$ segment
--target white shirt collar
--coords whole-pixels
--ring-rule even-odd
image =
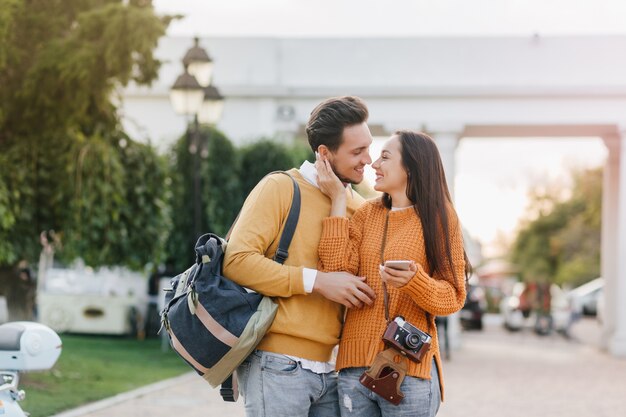
[[[313,185],[317,188],[319,188],[317,181],[317,171],[315,165],[309,161],[305,160],[299,169],[300,174],[302,175],[305,180]],[[352,193],[353,190],[349,183],[345,186]]]
[[[299,169],[300,173],[306,181],[319,188],[317,184],[317,171],[314,164],[307,160],[305,160]]]
[[[391,210],[392,211],[399,211],[408,209],[413,207],[412,204],[411,206],[403,207],[393,207],[392,205]]]

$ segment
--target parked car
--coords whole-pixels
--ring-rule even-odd
[[[567,295],[571,306],[572,312],[577,315],[596,316],[598,312],[598,300],[603,291],[604,283],[604,278],[599,277],[571,290]]]
[[[142,274],[120,267],[102,267],[97,270],[81,265],[69,268],[49,268],[45,274],[45,279],[37,296],[40,322],[58,332],[66,332],[86,334],[133,335],[143,332],[147,306],[147,281]]]
[[[474,284],[468,284],[466,299],[465,303],[460,313],[460,319],[463,329],[468,330],[482,330],[483,326],[483,315],[487,308],[487,303],[484,289],[478,285]]]
[[[503,317],[503,323],[506,328],[511,331],[516,331],[526,328],[534,328],[537,333],[546,334],[553,330],[565,332],[570,322],[571,311],[567,297],[563,290],[555,284],[550,284],[550,307],[549,314],[538,314],[537,309],[530,308],[523,299],[525,291],[527,288],[526,284],[522,282],[518,282],[513,287],[512,294],[502,299],[500,306],[500,311]]]

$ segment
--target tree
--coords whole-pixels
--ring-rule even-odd
[[[53,0],[47,1],[24,0],[11,2],[15,11],[9,18],[7,24],[9,33],[5,37],[3,47],[6,56],[5,69],[0,77],[1,85],[10,87],[0,91],[4,117],[0,142],[20,140],[23,136],[32,137],[33,133],[64,132],[77,129],[88,134],[104,127],[109,128],[117,122],[115,106],[111,102],[111,97],[117,88],[131,82],[148,83],[157,77],[159,62],[151,55],[158,39],[164,34],[166,22],[156,17],[149,2],[135,2],[125,5],[119,0]]]
[[[150,1],[92,0],[1,0],[0,13],[0,151],[2,166],[0,173],[0,235],[7,238],[0,246],[0,281],[14,270],[15,263],[23,258],[33,265],[41,248],[38,237],[42,230],[55,229],[63,238],[68,254],[84,256],[95,266],[111,263],[121,263],[135,266],[153,259],[158,250],[163,227],[156,227],[163,217],[162,193],[165,177],[163,169],[153,172],[137,172],[137,165],[160,166],[155,151],[148,147],[134,144],[121,130],[114,99],[119,89],[131,82],[146,84],[156,78],[159,64],[152,54],[157,42],[164,33],[170,17],[156,17]],[[128,246],[136,242],[140,230],[143,244]],[[134,158],[144,158],[141,165]]]
[[[106,140],[93,137],[83,145],[75,148],[69,168],[71,176],[70,187],[74,192],[69,209],[72,217],[67,219],[64,238],[66,242],[62,257],[68,261],[81,256],[88,265],[126,265],[139,270],[148,262],[158,260],[163,250],[164,239],[167,235],[169,210],[167,204],[169,190],[166,186],[167,168],[164,158],[158,155],[148,146],[123,139],[118,143],[109,144]]]
[[[200,229],[202,233],[211,232],[224,237],[239,211],[247,195],[260,179],[270,172],[298,166],[306,159],[312,159],[313,153],[302,145],[287,146],[268,139],[264,139],[239,149],[235,148],[225,135],[216,129],[203,127],[200,132],[199,141],[200,161],[199,168],[201,185],[200,202],[202,213]],[[194,260],[193,247],[198,237],[194,231],[194,159],[196,155],[188,152],[194,138],[188,133],[177,141],[172,150],[170,167],[172,178],[172,231],[167,242],[167,253],[176,271],[184,271]],[[202,149],[206,149],[206,158],[202,158]]]
[[[299,167],[305,159],[311,160],[313,156],[312,152],[301,145],[288,146],[268,139],[263,139],[241,148],[242,186],[242,194],[247,195],[262,178],[270,172],[277,170],[285,170],[294,167]]]
[[[223,236],[227,233],[237,214],[245,198],[240,187],[240,180],[246,173],[241,171],[238,151],[226,136],[221,132],[213,129],[208,137],[208,153],[209,157],[202,171],[206,180],[203,192],[207,197],[207,204],[204,214],[208,217],[207,222],[211,231]]]
[[[560,255],[560,266],[555,277],[556,283],[568,283],[576,286],[600,276],[602,204],[602,190],[603,176],[601,168],[575,174],[575,185],[570,202],[572,212],[567,227],[560,231],[555,237],[555,248]]]
[[[200,190],[199,201],[201,212],[200,227],[201,233],[211,232],[224,236],[238,212],[242,201],[239,178],[239,158],[237,150],[223,133],[213,128],[202,127],[199,133],[197,153],[192,154],[189,150],[194,139],[189,131],[174,144],[170,164],[172,197],[171,204],[172,210],[172,230],[167,242],[167,256],[177,271],[184,271],[194,260],[193,246],[197,239],[194,222],[195,198],[194,181],[195,169],[194,158],[199,158]]]
[[[564,200],[539,195],[535,197],[534,206],[544,208],[537,210],[538,216],[522,227],[513,245],[511,259],[517,266],[524,281],[540,281],[578,285],[597,277],[600,272],[602,169],[596,169],[574,173],[574,183],[570,197]]]
[[[12,244],[11,246],[11,230],[15,222],[15,218],[13,211],[9,205],[11,200],[10,191],[1,177],[0,178],[0,264],[11,264],[15,262],[17,257]],[[7,165],[2,155],[0,155],[0,166],[7,166]]]

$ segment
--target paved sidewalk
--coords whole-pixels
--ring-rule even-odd
[[[235,403],[227,403],[222,400],[219,394],[219,390],[212,389],[209,384],[196,374],[192,372],[181,376],[144,387],[113,397],[58,414],[52,417],[179,417],[245,417],[242,399]]]
[[[600,351],[596,345],[567,340],[557,334],[541,337],[528,330],[517,333],[510,333],[500,327],[491,327],[480,333],[465,333],[463,348],[454,354],[452,360],[444,364],[446,384],[446,400],[437,417],[498,416],[517,417],[626,417],[626,359],[616,359]],[[599,340],[600,330],[594,319],[586,319],[574,328],[574,338],[581,341],[587,334],[594,343]]]
[[[626,360],[615,359],[599,351],[595,346],[567,340],[556,334],[544,337],[536,336],[530,330],[510,334],[494,323],[481,332],[464,332],[462,349],[452,352],[452,359],[444,363],[444,373],[446,385],[446,402],[442,404],[438,417],[497,416],[510,417],[626,417]],[[242,400],[236,403],[223,403],[217,390],[212,390],[208,384],[193,373],[110,399],[87,408],[77,409],[56,416],[61,417],[183,417],[244,417]],[[594,321],[585,320],[573,329],[577,339],[589,334],[593,338],[600,334]]]

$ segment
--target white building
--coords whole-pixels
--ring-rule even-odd
[[[605,174],[603,209],[602,275],[606,278],[606,319],[604,324],[603,345],[615,355],[626,356],[626,139],[626,37],[535,37],[336,39],[244,38],[212,38],[200,40],[215,62],[214,83],[226,98],[223,118],[218,126],[235,142],[242,143],[265,135],[287,139],[299,136],[312,108],[324,98],[346,94],[357,95],[366,100],[370,110],[370,125],[375,135],[388,135],[398,128],[410,128],[428,131],[439,144],[448,176],[454,176],[454,153],[459,140],[464,137],[555,137],[601,137],[609,150]],[[188,38],[162,38],[156,56],[165,61],[159,79],[150,89],[130,87],[124,91],[124,125],[135,138],[150,138],[162,149],[185,131],[185,119],[175,115],[168,101],[168,90],[182,70],[180,60],[193,41]]]

